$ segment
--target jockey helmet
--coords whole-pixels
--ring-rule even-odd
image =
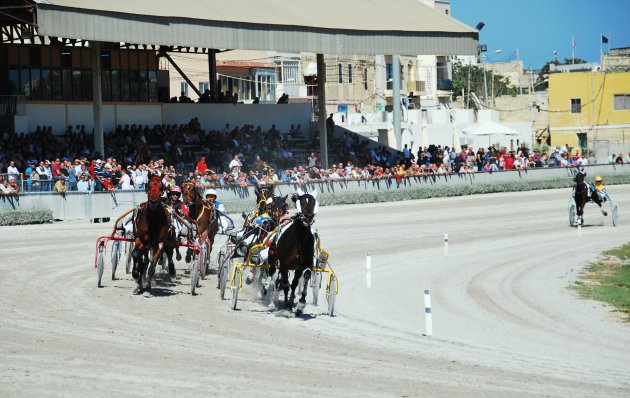
[[[206,189],[204,193],[204,197],[206,197],[211,195],[217,197],[217,193],[215,189]]]
[[[179,186],[175,185],[173,186],[172,186],[169,192],[169,196],[175,194],[181,195],[181,188]]]
[[[595,182],[597,183],[601,183],[603,180],[604,179],[600,176],[596,176],[595,178]]]

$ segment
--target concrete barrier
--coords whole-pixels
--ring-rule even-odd
[[[114,218],[147,200],[145,192],[132,190],[126,191],[119,190],[112,194],[108,192],[69,192],[64,195],[49,193],[26,193],[17,198],[0,198],[0,210],[15,209],[45,208],[52,209],[55,220],[73,220],[103,218]],[[312,183],[306,184],[305,189],[310,191],[315,189],[322,193],[401,190],[424,186],[460,184],[476,184],[511,181],[546,180],[556,178],[566,178],[571,176],[571,169],[561,168],[530,169],[526,172],[509,171],[443,176],[438,176],[434,178],[414,177],[404,179],[398,184],[395,179],[362,181],[348,180]],[[255,200],[254,187],[217,189],[219,198],[225,204],[251,199],[252,207]],[[630,165],[597,165],[584,167],[590,179],[597,175],[606,175],[630,173]],[[289,196],[297,191],[298,186],[294,184],[278,184],[276,188],[276,194]]]

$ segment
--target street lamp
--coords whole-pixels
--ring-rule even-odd
[[[478,51],[479,55],[483,62],[484,84],[484,101],[488,106],[487,78],[486,77],[485,54],[483,53],[487,52],[487,45],[479,45],[478,47]],[[485,22],[480,22],[476,25],[476,29],[480,32],[483,28],[485,26]]]

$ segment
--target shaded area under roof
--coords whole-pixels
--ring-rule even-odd
[[[91,0],[44,0],[37,3],[38,34],[96,41],[210,48],[224,48],[332,54],[473,55],[477,53],[478,32],[473,29],[417,0],[397,0],[394,7],[388,2],[377,0],[348,0],[344,2],[333,0],[233,0],[226,2],[207,0],[188,1],[184,4],[167,0],[141,0],[113,1]]]

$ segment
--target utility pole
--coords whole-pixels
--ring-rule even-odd
[[[521,77],[523,70],[522,66],[521,68],[520,55],[519,48],[516,49],[516,54],[518,65],[518,76],[519,92],[522,96],[523,92],[521,82]]]
[[[486,56],[482,54],[483,64],[484,86],[484,97],[485,105],[488,106],[488,90],[487,86],[486,67]]]
[[[468,109],[470,101],[470,97],[471,97],[470,93],[471,79],[471,65],[469,62],[468,69],[468,86],[467,91],[468,95],[466,103],[466,109]]]

